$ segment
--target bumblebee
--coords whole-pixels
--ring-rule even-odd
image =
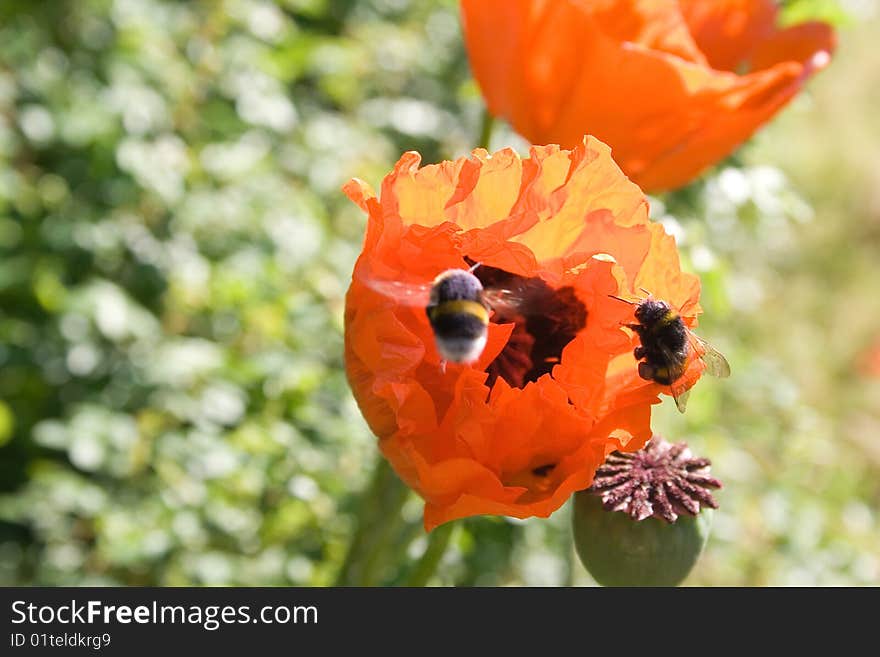
[[[479,279],[472,272],[459,269],[452,269],[443,272],[436,277],[431,287],[426,313],[433,331],[438,350],[444,360],[459,363],[468,363],[477,360],[485,347],[488,333],[489,311],[488,294]]]
[[[689,354],[692,349],[704,363],[708,374],[723,378],[730,375],[730,365],[723,355],[687,327],[678,311],[662,300],[655,299],[649,293],[647,298],[637,302],[615,297],[617,299],[635,306],[634,316],[638,323],[625,324],[639,336],[641,344],[633,350],[634,357],[639,361],[638,372],[643,379],[670,386],[679,412],[685,413],[689,391],[682,379],[686,369]]]
[[[408,305],[423,306],[434,335],[437,348],[444,362],[471,363],[478,359],[486,345],[491,311],[502,312],[516,307],[517,303],[514,292],[508,289],[485,287],[473,272],[481,265],[477,264],[469,269],[451,269],[441,272],[432,283],[424,285],[410,285],[397,281],[369,279],[365,282],[373,289]]]

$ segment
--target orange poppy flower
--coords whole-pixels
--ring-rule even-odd
[[[680,187],[732,151],[793,98],[810,76],[827,65],[836,42],[832,27],[815,21],[784,29],[777,28],[777,4],[769,0],[461,0],[469,62],[492,114],[507,119],[518,132],[535,143],[577,144],[585,132],[596,136],[613,147],[614,158],[631,178],[648,191]]]
[[[875,343],[868,348],[862,355],[860,367],[862,374],[867,377],[880,378],[880,338]]]
[[[632,320],[633,308],[608,295],[628,296],[643,286],[680,309],[690,326],[698,313],[699,280],[681,271],[674,241],[659,224],[649,222],[646,198],[612,161],[609,148],[591,137],[570,151],[554,146],[534,147],[526,160],[508,148],[491,155],[479,148],[470,157],[419,168],[420,155],[406,152],[383,183],[379,199],[365,182],[352,180],[343,189],[368,215],[366,237],[345,302],[345,365],[352,391],[386,458],[404,481],[424,498],[426,529],[455,518],[479,514],[547,517],[575,491],[589,487],[596,469],[611,450],[638,450],[650,437],[650,407],[664,388],[638,377],[631,332],[622,325]],[[438,273],[451,268],[466,268],[478,262],[475,272],[487,286],[493,278],[524,282],[549,290],[549,300],[542,308],[523,308],[521,317],[492,317],[486,346],[476,363],[442,365],[424,306],[412,306],[403,295],[388,294],[376,281],[392,282],[411,291],[430,283]],[[692,383],[700,376],[698,359],[686,373]]]

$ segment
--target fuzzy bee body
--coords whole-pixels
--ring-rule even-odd
[[[644,301],[637,306],[635,316],[639,323],[627,325],[639,335],[641,344],[633,353],[638,360],[642,360],[639,365],[639,373],[642,378],[654,381],[663,385],[670,385],[683,375],[688,353],[688,330],[678,312],[670,307],[666,302],[650,299]]]
[[[643,379],[670,386],[679,411],[685,412],[689,389],[680,381],[687,370],[689,351],[693,348],[705,365],[707,374],[719,377],[727,377],[730,373],[730,367],[724,356],[690,330],[684,322],[679,312],[664,301],[649,297],[636,303],[624,300],[636,306],[634,314],[638,323],[626,324],[640,337],[640,345],[634,349],[633,355],[639,363],[638,372]]]
[[[458,363],[472,362],[478,359],[486,344],[488,334],[489,312],[484,296],[484,288],[478,278],[468,271],[460,269],[452,269],[441,273],[433,282],[426,311],[431,326],[433,330],[438,351],[445,360]]]

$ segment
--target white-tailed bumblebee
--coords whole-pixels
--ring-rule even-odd
[[[375,290],[408,305],[423,306],[434,334],[437,348],[444,362],[469,363],[479,359],[487,341],[490,312],[515,307],[517,303],[514,293],[507,289],[485,287],[473,272],[480,264],[468,269],[450,269],[442,272],[430,284],[410,285],[397,281],[369,279],[365,282]]]
[[[625,324],[639,336],[641,344],[634,349],[634,357],[639,361],[638,372],[643,379],[670,386],[679,412],[685,412],[689,391],[682,380],[691,348],[705,364],[707,374],[722,378],[730,375],[730,366],[725,357],[704,340],[700,338],[687,327],[678,311],[662,300],[655,299],[649,294],[647,298],[637,302],[613,297],[635,306],[634,316],[638,323]]]

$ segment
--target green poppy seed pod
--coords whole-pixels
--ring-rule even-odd
[[[654,517],[637,522],[624,513],[604,511],[600,497],[582,490],[574,495],[573,530],[576,550],[583,565],[597,582],[604,586],[677,586],[687,577],[696,563],[708,539],[712,518],[712,509],[705,509],[695,517],[685,516],[670,524]]]
[[[598,583],[604,586],[677,586],[688,576],[706,545],[710,531],[713,511],[718,506],[708,489],[721,487],[721,483],[708,474],[709,460],[693,457],[684,443],[673,445],[656,436],[643,450],[635,453],[613,453],[598,470],[592,488],[574,494],[572,529],[576,550],[583,565]]]

